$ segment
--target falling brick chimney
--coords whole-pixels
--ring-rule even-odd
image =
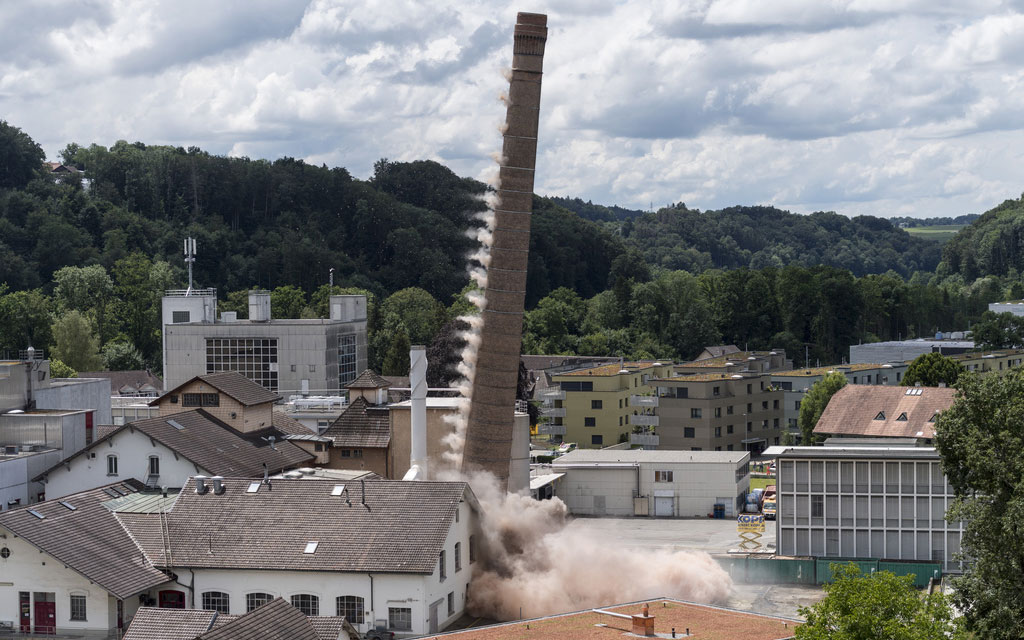
[[[543,62],[547,33],[547,15],[519,12],[514,31],[513,58],[500,175],[499,202],[495,208],[495,224],[485,293],[487,304],[482,313],[483,322],[463,457],[463,471],[485,470],[495,475],[504,487],[507,483],[512,450],[515,397],[518,377],[530,234]]]

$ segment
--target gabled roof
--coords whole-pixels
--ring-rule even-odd
[[[276,599],[243,615],[234,618],[222,624],[215,624],[213,629],[198,636],[198,640],[321,640],[308,617],[281,598]],[[334,640],[339,636],[335,635]]]
[[[219,614],[215,611],[195,609],[178,609],[147,607],[140,607],[131,622],[122,640],[194,640],[212,627]]]
[[[386,388],[392,386],[390,382],[370,369],[366,369],[353,381],[346,385],[346,389],[371,389]]]
[[[283,411],[272,411],[272,426],[283,434],[288,435],[314,435],[315,431],[287,415]]]
[[[112,393],[137,393],[145,387],[152,387],[158,394],[163,385],[162,381],[148,370],[128,370],[124,371],[112,371],[78,372],[79,378],[104,378],[109,379]]]
[[[389,446],[391,435],[390,431],[389,408],[372,406],[361,396],[354,399],[345,410],[325,431],[322,435],[333,439],[335,447],[366,448],[385,448]]]
[[[137,421],[123,426],[40,474],[40,478],[77,457],[126,431],[132,433],[137,430],[188,460],[201,469],[216,475],[247,476],[254,477],[263,475],[263,463],[267,464],[270,473],[294,467],[314,459],[313,455],[284,440],[282,433],[271,428],[249,433],[239,432],[202,409],[189,411]],[[272,447],[268,439],[271,435],[277,440]]]
[[[172,389],[162,396],[149,403],[151,407],[158,405],[164,396],[179,393],[180,389],[198,380],[203,382],[234,399],[244,406],[251,406],[279,400],[281,396],[268,390],[239,373],[232,371],[222,372],[196,376]]]
[[[196,494],[194,478],[185,485],[172,509],[164,516],[171,549],[166,561],[164,539],[158,515],[133,513],[120,514],[120,520],[155,564],[171,563],[176,570],[197,567],[206,568],[431,574],[436,568],[438,555],[453,523],[457,506],[462,500],[477,508],[471,489],[464,482],[409,482],[382,480],[349,483],[308,478],[296,479],[273,479],[269,485],[246,478],[228,478],[223,481],[224,492],[217,496],[211,489],[202,495]],[[314,553],[304,553],[309,542],[318,542]]]
[[[903,437],[930,439],[934,437],[935,420],[938,413],[949,408],[954,403],[956,391],[951,388],[857,385],[848,384],[834,394],[815,427],[814,433],[879,437]]]
[[[714,346],[706,346],[701,354],[702,357],[698,357],[698,359],[713,358],[724,356],[729,354],[738,353],[741,351],[736,345],[718,345]]]
[[[118,598],[126,598],[168,581],[168,577],[152,565],[114,515],[103,503],[141,490],[144,486],[134,479],[101,487],[0,514],[0,525],[61,562]]]

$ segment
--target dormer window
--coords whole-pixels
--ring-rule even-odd
[[[904,412],[898,416],[896,420],[899,421],[907,421],[908,419],[907,414],[908,413]]]
[[[874,420],[885,420],[886,418],[884,412],[885,411],[881,411],[875,416]]]
[[[935,423],[939,415],[938,411],[932,415],[928,421],[930,423]]]

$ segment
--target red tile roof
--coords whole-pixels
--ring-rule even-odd
[[[858,385],[848,384],[834,394],[813,431],[819,434],[848,435],[875,437],[904,437],[930,439],[934,437],[934,419],[938,413],[949,408],[955,400],[956,391],[950,388]]]
[[[389,413],[388,408],[371,406],[363,397],[360,396],[353,400],[341,415],[321,434],[334,440],[334,447],[357,448],[388,448],[391,439]]]

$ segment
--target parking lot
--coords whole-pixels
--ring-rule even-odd
[[[736,531],[736,520],[693,519],[618,518],[576,518],[569,525],[569,530],[606,540],[609,545],[637,548],[669,548],[675,550],[699,550],[714,554],[724,554],[737,547],[740,541]],[[799,618],[798,607],[810,605],[824,597],[824,593],[820,588],[792,585],[734,584],[733,593],[726,606],[765,614]],[[774,521],[766,522],[766,532],[760,540],[766,549],[773,550],[775,543]]]

